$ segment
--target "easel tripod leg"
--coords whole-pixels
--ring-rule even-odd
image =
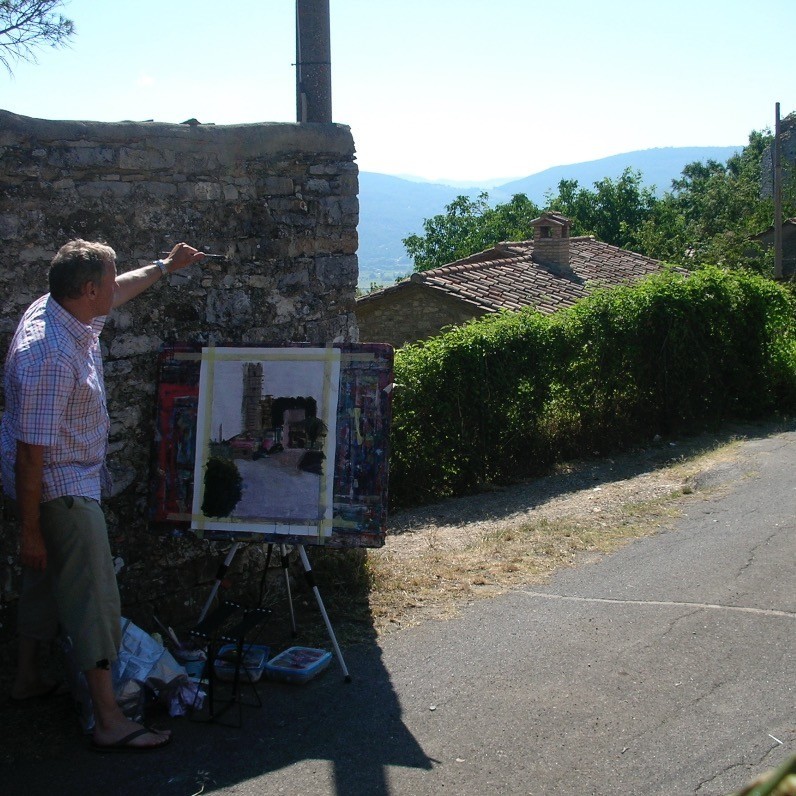
[[[202,622],[208,613],[213,601],[215,598],[221,583],[241,543],[239,542],[234,542],[231,547],[222,565],[220,565],[216,575],[216,579],[209,596],[199,616],[198,623]]]
[[[333,629],[318,589],[314,581],[312,570],[303,545],[298,545],[298,549],[301,560],[305,570],[305,574],[307,581],[313,592],[315,597],[325,624],[337,658],[343,672],[345,681],[351,683],[351,677],[347,668]]]
[[[284,575],[286,591],[288,600],[289,609],[292,634],[294,638],[298,635],[290,584],[289,568],[289,563],[288,556],[286,552],[286,548],[284,544],[280,544],[280,560]]]

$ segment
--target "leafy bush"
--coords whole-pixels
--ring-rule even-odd
[[[486,317],[417,345],[404,347],[395,354],[396,382],[401,385],[394,397],[391,454],[391,495],[395,505],[411,505],[476,490],[488,483],[502,483],[543,472],[561,458],[616,449],[652,435],[691,431],[732,418],[751,418],[796,405],[796,303],[788,290],[752,273],[705,268],[686,277],[673,272],[657,275],[632,286],[596,293],[570,309],[545,317],[531,310]]]

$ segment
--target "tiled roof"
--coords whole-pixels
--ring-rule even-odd
[[[532,260],[533,240],[501,243],[490,249],[435,269],[413,274],[410,280],[369,294],[357,300],[363,304],[380,296],[400,290],[410,284],[422,285],[470,304],[482,311],[518,310],[532,305],[542,312],[549,313],[573,304],[598,287],[609,287],[624,284],[661,270],[664,266],[660,261],[598,241],[591,237],[574,237],[569,239],[571,276],[558,274],[553,269]]]
[[[759,239],[775,231],[773,223],[761,232],[753,236],[752,235],[752,239]],[[792,218],[783,219],[782,223],[783,227],[787,225],[792,226],[796,226],[796,217]]]

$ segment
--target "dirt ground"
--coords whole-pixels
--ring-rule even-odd
[[[730,470],[739,453],[741,440],[772,435],[792,428],[791,421],[773,421],[764,423],[729,426],[719,431],[685,438],[650,440],[648,445],[618,455],[563,464],[556,473],[478,495],[456,499],[397,514],[391,518],[385,547],[368,553],[371,582],[369,601],[373,624],[379,633],[432,618],[449,616],[470,600],[493,596],[521,583],[542,583],[561,567],[571,566],[610,551],[642,535],[651,534],[674,519],[688,501],[698,500],[720,488],[723,473]]]

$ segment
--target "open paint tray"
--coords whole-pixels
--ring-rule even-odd
[[[265,673],[269,679],[292,683],[303,683],[314,677],[327,667],[331,659],[331,653],[325,650],[305,647],[291,647],[273,658],[265,664]]]

